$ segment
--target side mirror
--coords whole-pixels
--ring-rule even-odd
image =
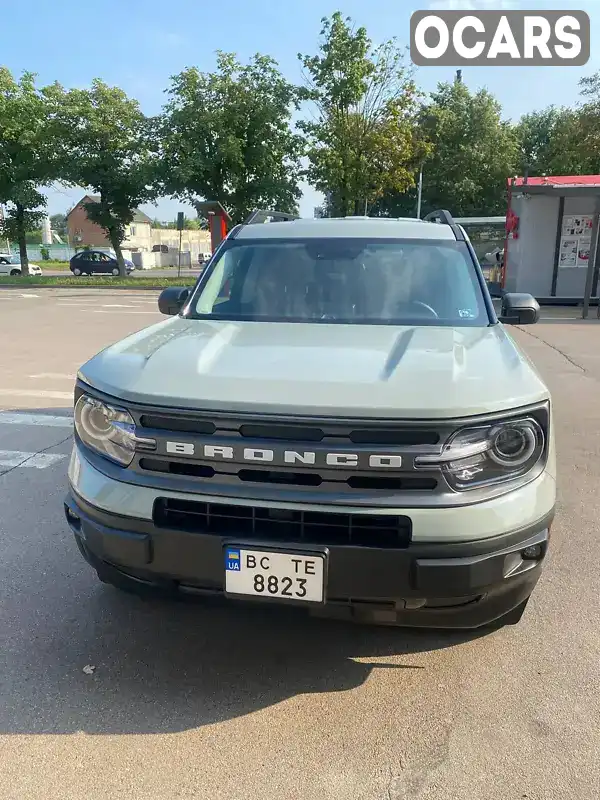
[[[178,315],[188,298],[190,293],[190,289],[179,287],[170,287],[163,290],[159,296],[158,301],[158,306],[161,313],[167,315]]]
[[[523,293],[507,293],[502,298],[500,321],[505,324],[522,325],[536,324],[540,317],[540,307],[537,301],[532,295]]]

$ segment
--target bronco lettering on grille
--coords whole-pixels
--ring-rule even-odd
[[[264,463],[273,463],[315,465],[319,462],[324,466],[335,467],[357,468],[362,464],[374,469],[400,469],[402,465],[402,457],[396,454],[378,453],[363,453],[315,451],[279,450],[251,447],[218,446],[205,444],[196,446],[195,443],[167,441],[165,447],[167,454],[190,456],[211,460],[233,460],[241,462]]]

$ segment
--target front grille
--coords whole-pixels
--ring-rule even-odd
[[[248,540],[299,543],[332,546],[340,545],[389,549],[403,549],[409,546],[411,539],[411,520],[407,516],[317,512],[292,509],[276,509],[252,506],[201,502],[161,498],[154,503],[154,521],[157,527]]]
[[[211,466],[189,462],[170,461],[145,457],[140,459],[139,465],[142,470],[166,474],[181,475],[205,479],[219,478],[225,476],[234,476],[240,481],[247,483],[276,484],[303,487],[320,487],[324,481],[317,472],[280,471],[264,468],[257,469],[241,468],[234,471],[221,471]],[[405,475],[398,477],[386,475],[352,475],[335,481],[330,475],[329,482],[341,485],[351,489],[397,491],[434,491],[437,485],[437,480],[428,477]]]
[[[444,422],[334,419],[329,418],[232,414],[227,412],[131,408],[141,438],[155,439],[155,451],[137,452],[130,469],[152,479],[155,485],[174,490],[185,483],[188,491],[210,491],[213,496],[246,498],[249,502],[278,500],[277,492],[285,492],[287,501],[307,503],[332,501],[340,503],[340,496],[348,496],[353,504],[368,505],[370,500],[398,505],[398,495],[404,495],[407,503],[429,502],[428,498],[447,489],[438,469],[418,470],[413,467],[416,454],[438,452],[455,428]],[[399,466],[373,461],[379,456],[402,459]],[[328,461],[330,454],[340,460]]]
[[[266,441],[283,441],[312,443],[321,442],[390,446],[405,446],[434,445],[440,443],[440,433],[436,428],[416,425],[407,427],[403,426],[394,427],[375,421],[369,426],[356,423],[342,423],[332,422],[320,425],[308,422],[304,424],[273,422],[247,422],[243,420],[209,415],[190,416],[186,414],[144,414],[138,419],[141,427],[159,430],[185,432],[201,434],[217,434],[234,435],[249,439],[260,439]]]

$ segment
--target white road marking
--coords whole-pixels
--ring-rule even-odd
[[[0,389],[0,395],[3,396],[28,397],[34,397],[54,399],[63,399],[72,401],[73,397],[73,392],[62,392],[43,390],[38,390],[32,389],[28,390],[16,389]]]
[[[34,379],[64,380],[68,380],[75,381],[75,374],[47,373],[41,373],[39,374],[30,375],[29,378]]]
[[[44,469],[57,463],[67,457],[66,454],[34,453],[30,452],[16,451],[0,450],[0,467],[9,467],[7,468],[22,467]]]
[[[114,314],[139,314],[146,315],[151,314],[156,316],[160,313],[158,310],[152,311],[126,310],[128,311],[116,310],[94,309],[91,313]]]
[[[23,298],[39,298],[39,295],[35,294],[28,293],[25,293],[18,295]]]
[[[104,304],[100,307],[103,308],[132,308],[135,306],[132,304]]]
[[[0,424],[11,424],[27,426],[65,427],[72,428],[73,424],[73,416],[42,415],[21,413],[4,412],[0,412]]]

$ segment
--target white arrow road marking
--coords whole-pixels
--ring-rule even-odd
[[[66,458],[66,454],[37,453],[18,451],[0,450],[0,467],[6,467],[10,468],[21,467],[44,469]]]
[[[73,424],[73,416],[61,416],[41,415],[20,413],[4,412],[0,412],[0,424],[31,425],[36,426],[59,427],[65,427],[72,428]]]

